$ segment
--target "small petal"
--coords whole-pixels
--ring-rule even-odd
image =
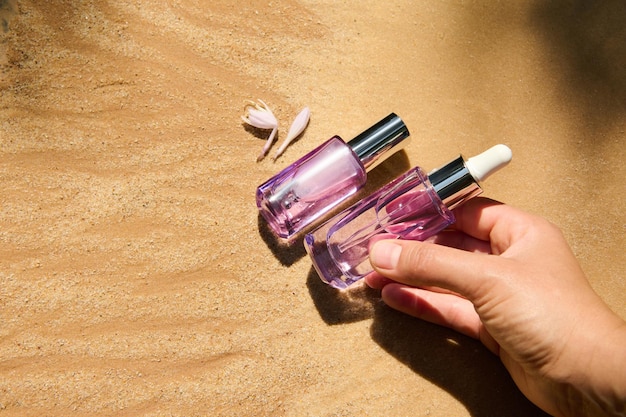
[[[257,158],[257,162],[261,161],[266,155],[270,148],[274,138],[277,132],[277,128],[274,128],[270,134],[270,135],[266,141],[265,145]]]
[[[247,116],[242,116],[242,120],[246,123],[258,128],[265,129],[272,129],[278,126],[278,122],[271,110],[260,98],[257,103],[249,101],[244,108],[244,111],[247,111]]]
[[[290,127],[287,137],[290,141],[291,140],[299,136],[304,130],[308,124],[310,117],[310,111],[308,107],[305,107],[296,117]]]
[[[250,113],[247,119],[246,118],[242,119],[247,123],[257,128],[264,129],[272,129],[276,126],[276,122],[270,118],[266,117],[263,115],[259,115]]]
[[[291,142],[292,141],[299,136],[300,136],[307,126],[309,122],[310,116],[310,111],[308,107],[305,107],[296,117],[291,125],[286,138],[283,143],[277,151],[273,159],[276,160],[284,151]]]
[[[266,103],[259,99],[257,103],[249,101],[243,109],[248,113],[241,117],[243,122],[259,129],[272,129],[272,130],[260,154],[257,159],[258,162],[264,158],[272,144],[278,130],[278,121]]]

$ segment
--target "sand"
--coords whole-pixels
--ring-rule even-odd
[[[543,416],[517,389],[498,360],[476,341],[396,312],[381,304],[377,291],[362,289],[342,294],[321,283],[299,241],[289,248],[274,239],[256,212],[255,187],[334,134],[348,139],[393,110],[404,119],[414,138],[405,150],[372,172],[366,194],[416,164],[431,170],[461,153],[470,156],[502,141],[513,149],[514,163],[485,183],[484,194],[546,217],[561,227],[595,289],[612,309],[626,318],[624,159],[626,126],[626,7],[622,1],[584,2],[400,1],[396,2],[303,0],[249,2],[182,0],[62,1],[2,0],[0,8],[0,416],[354,416]],[[306,105],[312,113],[309,129],[277,160],[255,161],[268,132],[246,128],[240,120],[246,100],[260,98],[270,105],[280,123],[276,150],[296,114]]]

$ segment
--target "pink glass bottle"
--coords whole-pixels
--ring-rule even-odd
[[[343,289],[358,281],[373,270],[369,261],[369,249],[377,240],[388,239],[423,240],[441,231],[455,221],[452,209],[483,192],[478,183],[510,162],[512,154],[509,148],[504,145],[498,145],[466,161],[461,156],[427,175],[418,167],[413,168],[366,198],[338,214],[304,237],[304,244],[321,279],[333,287]]]
[[[406,145],[409,132],[402,120],[396,115],[392,113],[347,143],[338,136],[333,137],[258,187],[256,194],[256,201],[258,209],[274,232],[281,238],[291,239],[301,230],[337,206],[365,185],[368,172],[394,153],[400,150]]]

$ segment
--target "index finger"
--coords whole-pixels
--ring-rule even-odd
[[[467,202],[453,211],[456,219],[455,229],[482,241],[491,242],[492,253],[499,254],[503,252],[513,244],[528,228],[529,221],[533,216],[523,211],[489,198],[477,197]]]

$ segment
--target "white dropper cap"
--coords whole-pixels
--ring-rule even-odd
[[[476,156],[469,158],[465,163],[472,176],[478,181],[483,181],[491,175],[505,166],[512,160],[512,152],[510,148],[503,144],[498,144]]]

